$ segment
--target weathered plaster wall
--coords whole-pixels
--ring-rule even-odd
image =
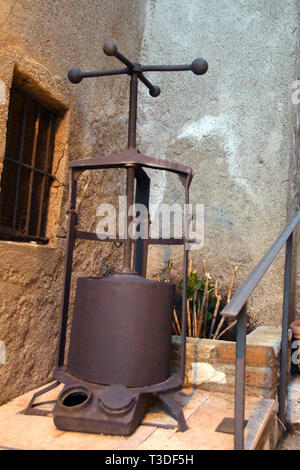
[[[67,83],[66,71],[75,65],[87,70],[113,67],[117,62],[103,55],[102,44],[107,39],[115,39],[124,53],[148,63],[186,63],[201,55],[209,61],[209,73],[202,78],[189,73],[147,75],[162,88],[161,96],[153,100],[141,86],[139,120],[139,148],[149,155],[174,159],[191,165],[196,173],[192,187],[192,202],[204,203],[206,216],[204,249],[192,255],[197,265],[205,258],[213,277],[219,277],[224,286],[228,285],[234,265],[240,266],[238,282],[244,279],[286,222],[287,206],[292,207],[297,197],[295,145],[292,141],[295,118],[291,100],[291,84],[295,77],[297,0],[246,0],[155,0],[71,0],[0,0],[0,76],[5,88],[5,98],[3,102],[3,85],[0,81],[0,164],[4,155],[8,100],[14,65],[29,87],[39,86],[42,96],[64,112],[55,154],[58,182],[52,189],[48,231],[51,243],[44,247],[28,244],[0,242],[0,339],[6,343],[6,365],[0,365],[0,403],[46,381],[49,377],[54,364],[62,281],[63,241],[56,239],[56,234],[66,230],[66,172],[69,159],[116,151],[127,145],[127,79],[122,77],[87,80],[76,86]],[[79,196],[80,225],[88,230],[95,228],[95,208],[99,202],[114,202],[117,195],[123,194],[123,180],[116,170],[92,179],[87,173],[82,176],[82,190]],[[265,281],[255,293],[250,308],[253,323],[280,324],[282,256],[272,268]],[[120,251],[114,246],[84,242],[78,247],[74,262],[76,274],[105,274],[120,264]],[[178,201],[181,196],[181,185],[163,176],[154,180],[153,201]],[[171,256],[174,262],[176,275],[180,277],[181,258],[176,250],[172,253],[167,249],[151,251],[150,277],[160,270]]]
[[[44,98],[64,112],[57,140],[54,167],[58,181],[53,185],[50,204],[48,231],[50,241],[48,246],[24,243],[0,242],[0,339],[6,344],[6,363],[0,366],[0,403],[47,381],[54,366],[62,283],[62,270],[64,241],[55,238],[57,233],[63,233],[66,228],[66,197],[67,167],[69,159],[93,156],[97,153],[110,153],[124,148],[127,143],[128,78],[122,77],[85,81],[78,86],[71,85],[65,76],[69,67],[78,66],[84,69],[108,68],[118,66],[114,60],[106,57],[101,50],[105,40],[113,39],[120,43],[124,52],[138,58],[142,38],[144,18],[144,1],[137,2],[85,0],[0,0],[0,7],[0,69],[1,91],[5,87],[4,99],[0,99],[0,161],[3,161],[4,153],[9,92],[15,65],[22,81],[25,76],[27,85],[33,89],[39,89]],[[118,172],[109,172],[105,176],[99,175],[92,181],[89,175],[82,175],[82,190],[79,195],[80,223],[87,230],[94,228],[96,222],[95,211],[100,201],[112,202],[119,193],[123,193],[123,180]],[[84,241],[77,250],[74,262],[76,274],[103,274],[118,266],[120,255],[115,246]],[[97,197],[91,201],[92,195]]]
[[[263,255],[286,223],[288,204],[290,209],[298,203],[297,162],[293,145],[293,135],[296,122],[295,113],[291,100],[291,86],[296,77],[296,52],[299,3],[294,0],[263,0],[191,0],[179,2],[175,0],[148,0],[141,61],[149,63],[190,63],[195,57],[204,57],[209,63],[208,73],[200,78],[191,73],[151,74],[151,79],[162,87],[162,95],[153,101],[145,93],[141,97],[143,106],[139,118],[140,148],[149,154],[172,159],[191,165],[196,172],[191,189],[191,201],[205,205],[205,240],[203,249],[191,255],[201,270],[201,260],[205,259],[212,275],[219,278],[223,286],[229,285],[234,265],[239,265],[238,284],[242,281]],[[282,302],[282,254],[255,292],[248,306],[253,324],[279,325]],[[154,202],[163,200],[180,201],[181,186],[161,175],[155,179],[156,188],[152,194]],[[163,268],[162,253],[165,261],[171,256],[177,269],[181,262],[177,249],[172,253],[168,247],[160,250],[153,249],[152,274]]]

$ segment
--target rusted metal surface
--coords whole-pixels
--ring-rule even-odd
[[[17,161],[9,157],[6,157],[5,160],[6,160],[17,165],[18,166],[26,169],[31,170],[41,175],[44,175],[51,179],[55,179],[53,175],[52,174],[34,167],[32,165],[26,164],[27,163]]]
[[[136,73],[132,73],[130,83],[129,117],[128,126],[128,149],[136,150],[136,132],[137,110],[138,77]],[[135,167],[134,163],[129,163],[126,165],[127,175],[126,187],[127,205],[127,227],[128,227],[133,217],[128,215],[129,208],[133,205],[134,199],[134,189]],[[127,236],[124,245],[123,272],[130,272],[132,269],[132,242],[131,238]],[[124,61],[122,55],[120,60]]]
[[[193,174],[192,169],[184,165],[142,155],[136,148],[137,95],[139,79],[148,89],[151,96],[155,97],[160,94],[160,88],[149,81],[142,72],[148,68],[132,62],[119,52],[116,44],[108,40],[103,48],[106,55],[113,56],[125,64],[126,68],[112,71],[82,72],[78,69],[71,69],[68,75],[71,82],[78,83],[84,78],[100,76],[126,74],[130,75],[130,88],[128,138],[128,149],[118,154],[71,161],[69,225],[66,243],[65,267],[57,361],[54,377],[65,386],[56,403],[54,410],[54,421],[58,429],[128,435],[134,431],[146,412],[149,397],[154,394],[178,420],[178,430],[183,431],[187,428],[182,410],[167,393],[181,389],[184,383],[185,369],[186,314],[188,250],[192,241],[184,237],[180,239],[151,239],[131,240],[127,234],[125,239],[118,235],[112,239],[99,239],[95,233],[77,230],[77,215],[76,201],[77,183],[82,172],[110,168],[124,168],[127,173],[126,193],[127,197],[127,209],[135,202],[149,207],[150,180],[144,169],[149,168],[176,173],[184,189],[185,203],[189,203],[189,190]],[[172,375],[169,370],[173,303],[175,284],[146,280],[148,246],[151,244],[183,245],[184,251],[183,259],[184,273],[182,304],[182,333],[180,370]],[[69,301],[72,276],[72,262],[76,238],[124,243],[123,271],[106,278],[78,278],[68,358],[65,362],[66,336],[69,312]],[[207,63],[202,59],[198,59],[189,66],[158,66],[156,70],[167,71],[191,70],[199,76],[207,71]],[[148,216],[143,222],[148,225]]]
[[[164,382],[153,384],[148,386],[140,387],[132,387],[131,389],[138,393],[144,393],[153,394],[164,393],[172,391],[178,391],[182,386],[182,382],[178,372],[170,374],[168,378]],[[73,376],[66,370],[66,366],[65,366],[54,369],[54,378],[61,383],[72,386],[75,382],[86,387],[102,388],[106,386],[103,385],[95,384]]]
[[[34,241],[46,244],[48,240],[45,235],[48,194],[46,187],[55,179],[51,172],[53,152],[55,113],[24,93],[13,85],[11,91],[6,148],[1,185],[0,216],[0,238],[7,240]]]
[[[167,72],[192,71],[195,75],[202,75],[206,73],[208,69],[208,65],[205,59],[199,58],[194,60],[191,64],[177,65],[150,65],[142,66],[141,64],[133,63],[118,51],[117,45],[112,41],[107,41],[104,45],[103,49],[107,56],[114,56],[119,60],[126,65],[126,68],[120,69],[102,71],[83,72],[78,68],[74,68],[69,71],[68,76],[70,81],[75,84],[80,83],[83,78],[127,74],[137,73],[139,78],[147,87],[151,96],[155,97],[160,94],[160,90],[157,85],[153,85],[143,76],[143,72],[152,72],[150,71]]]
[[[184,177],[191,176],[194,174],[192,168],[177,162],[171,162],[167,160],[160,159],[147,156],[135,150],[125,150],[123,152],[106,156],[93,157],[88,159],[72,160],[70,163],[70,168],[83,171],[88,170],[112,168],[126,168],[126,166],[131,164],[139,167],[152,168],[152,169],[169,171]]]
[[[60,383],[60,382],[56,380],[55,382],[47,386],[41,390],[40,390],[34,394],[28,406],[24,411],[25,416],[26,415],[31,415],[46,416],[50,414],[49,410],[40,408],[37,408],[45,403],[43,402],[36,403],[35,400],[39,397],[45,394],[51,390],[57,387]]]
[[[81,165],[71,170],[69,225],[67,239],[65,266],[65,273],[59,341],[57,369],[54,377],[71,386],[83,384],[88,388],[93,382],[96,392],[105,384],[122,383],[135,388],[139,396],[155,394],[160,398],[160,393],[164,393],[162,403],[166,406],[165,393],[180,389],[184,384],[186,319],[186,281],[184,287],[182,306],[182,320],[181,369],[178,374],[170,375],[168,368],[171,340],[171,317],[173,302],[172,296],[166,294],[168,289],[174,289],[171,285],[149,281],[137,275],[123,273],[118,275],[124,280],[124,292],[111,296],[112,278],[94,280],[99,284],[105,280],[108,284],[107,296],[108,306],[104,306],[103,299],[93,297],[96,308],[90,308],[89,303],[94,294],[101,297],[99,286],[91,290],[91,294],[84,300],[84,296],[77,292],[80,300],[86,306],[74,311],[73,325],[77,333],[71,334],[70,349],[71,356],[84,362],[85,352],[89,352],[89,357],[80,370],[64,370],[66,335],[68,321],[73,252],[76,238],[104,241],[97,238],[96,234],[77,230],[76,192],[78,179],[84,169]],[[133,431],[132,423],[138,423],[144,415],[144,407],[139,405],[139,397],[136,405],[130,414],[131,419],[127,421],[128,416],[124,416],[126,427],[118,420],[110,419],[110,427],[106,427],[99,417],[96,428],[88,406],[86,412],[88,417],[83,419],[84,423],[80,427],[80,421],[74,428],[69,409],[66,416],[61,404],[54,408],[54,416],[60,416],[57,422],[60,428],[66,420],[65,429],[95,432],[125,433]],[[143,245],[136,254],[136,263],[145,273],[148,244],[177,244],[187,248],[188,241],[184,239],[159,239],[143,240]],[[125,298],[129,291],[128,276],[146,283],[145,290],[138,286],[132,293],[131,299],[126,303]],[[168,402],[179,422],[179,427],[182,431],[186,427],[183,416],[179,413],[177,404],[171,398]],[[100,360],[106,350],[106,372],[113,374],[108,381],[103,379],[104,368],[94,362]],[[191,171],[184,179],[180,171],[181,181],[185,181],[185,201],[188,201],[189,186],[192,178]],[[99,369],[99,377],[85,375],[92,366]],[[187,275],[188,249],[184,249],[185,276]],[[152,283],[162,290],[161,294],[155,292],[147,286]],[[117,358],[123,355],[127,366],[118,365]],[[95,321],[94,326],[86,316],[92,313]],[[129,323],[131,312],[136,312],[136,319]],[[91,341],[91,332],[97,332],[95,341]],[[84,323],[76,327],[76,318]],[[105,334],[106,325],[112,336]],[[144,331],[145,337],[139,336],[139,330]],[[118,238],[106,241],[125,241]],[[115,305],[115,299],[121,301],[120,305]],[[142,378],[145,382],[133,382]],[[159,338],[154,335],[154,330],[158,332]],[[148,372],[148,381],[143,375]],[[88,329],[84,335],[84,325]],[[147,328],[146,317],[150,322]],[[88,351],[80,350],[86,346]],[[126,372],[129,377],[121,376]],[[84,287],[82,293],[88,293]],[[101,333],[101,324],[105,330]],[[148,189],[146,184],[146,200]],[[157,306],[153,305],[156,298]],[[142,171],[140,162],[138,168]],[[116,286],[120,288],[120,281]],[[122,318],[124,323],[119,323]],[[160,373],[164,368],[164,374]]]
[[[55,114],[51,113],[49,126],[47,132],[46,153],[44,165],[44,170],[42,173],[42,178],[41,193],[40,202],[38,210],[38,217],[37,234],[41,233],[42,222],[43,216],[43,209],[45,200],[46,184],[46,177],[50,178],[47,172],[50,165],[51,155],[53,149],[51,149],[51,140],[54,141],[54,134],[53,130],[54,126],[54,115]],[[55,179],[51,174],[50,179],[51,180]]]
[[[23,154],[24,142],[26,121],[28,105],[28,98],[26,98],[23,110],[22,117],[22,123],[20,135],[19,150],[17,161],[21,162],[22,164]],[[18,204],[20,184],[21,170],[21,166],[17,166],[17,173],[15,186],[15,190],[13,210],[13,217],[12,228],[16,230],[16,223]]]
[[[146,394],[138,394],[121,385],[114,385],[110,387],[84,387],[81,385],[70,386],[66,385],[57,400],[54,411],[54,422],[58,429],[81,432],[103,433],[115,435],[130,435],[136,428],[142,419],[146,411],[148,398]]]
[[[286,423],[286,397],[288,374],[291,365],[288,362],[289,354],[288,347],[289,349],[288,340],[288,331],[290,324],[290,317],[289,313],[291,285],[292,254],[293,248],[293,231],[289,236],[286,243],[285,263],[284,282],[284,295],[283,302],[282,325],[281,347],[280,364],[280,379],[278,397],[279,403],[278,416],[281,422],[284,424]]]
[[[128,387],[141,387],[166,381],[169,375],[172,315],[175,289],[175,285],[171,283],[166,283],[149,280],[135,274],[125,274],[121,273],[105,278],[79,278],[77,282],[76,296],[72,322],[67,370],[74,376],[90,382],[108,385],[120,383]]]
[[[66,333],[68,319],[69,303],[71,283],[72,271],[73,254],[76,237],[75,229],[77,222],[76,203],[77,181],[80,173],[72,171],[69,186],[69,204],[68,227],[68,231],[66,245],[66,251],[64,263],[64,277],[62,297],[61,316],[58,347],[57,362],[57,367],[63,366],[65,355]]]
[[[228,434],[234,434],[235,432],[235,421],[233,418],[225,417],[219,424],[215,430],[217,432]],[[245,428],[248,422],[246,419],[244,422],[244,428]]]
[[[29,191],[27,205],[26,219],[25,228],[25,234],[28,234],[29,230],[30,215],[31,211],[32,199],[32,192],[33,186],[34,172],[32,171],[30,172],[29,185]],[[35,167],[36,159],[37,142],[39,129],[39,125],[41,110],[40,105],[38,108],[38,112],[35,123],[33,146],[31,160],[31,167],[33,168]],[[37,236],[39,233],[38,231]]]
[[[247,317],[247,309],[245,304],[238,318],[236,333],[236,359],[235,382],[235,397],[234,414],[235,418],[234,427],[234,446],[235,450],[244,450],[244,438],[245,440],[244,431],[245,407],[245,387],[246,365],[246,339]]]
[[[140,276],[146,277],[147,271],[148,247],[147,243],[149,235],[149,224],[150,220],[149,213],[150,183],[150,179],[144,170],[140,167],[136,167],[135,169],[136,185],[135,204],[143,204],[147,210],[146,219],[141,222],[144,224],[144,230],[147,236],[146,240],[142,237],[138,238],[135,243],[134,258],[134,262],[135,270]]]

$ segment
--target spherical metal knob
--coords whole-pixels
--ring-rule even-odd
[[[202,75],[206,73],[208,69],[208,64],[206,60],[201,58],[198,58],[193,61],[191,65],[191,68],[194,74],[198,75]]]
[[[82,73],[80,69],[78,68],[71,68],[68,73],[68,77],[69,81],[75,84],[76,84],[82,81]]]
[[[118,48],[116,43],[114,41],[110,40],[109,40],[105,42],[103,48],[104,53],[109,56],[113,56],[118,52]]]
[[[153,97],[158,97],[160,94],[161,90],[159,86],[157,85],[153,85],[153,89],[151,90],[149,90],[149,94]]]

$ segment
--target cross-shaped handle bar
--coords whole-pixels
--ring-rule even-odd
[[[149,90],[149,94],[154,97],[160,96],[160,87],[157,85],[153,85],[143,74],[143,72],[152,71],[166,72],[181,71],[191,71],[197,75],[204,75],[209,67],[205,59],[199,58],[194,60],[191,64],[181,65],[151,65],[145,66],[132,62],[119,52],[117,44],[110,40],[105,42],[103,49],[104,53],[109,56],[114,56],[127,66],[121,69],[84,72],[77,68],[70,69],[68,73],[68,77],[71,82],[77,84],[84,78],[127,74],[131,75],[136,72],[138,78],[140,79]]]
[[[128,129],[128,149],[136,149],[136,134],[138,78],[148,88],[151,96],[156,97],[160,95],[160,87],[151,83],[143,74],[143,72],[157,71],[162,72],[185,71],[191,70],[194,74],[199,75],[205,74],[208,68],[207,62],[201,58],[196,59],[189,65],[151,65],[145,66],[132,62],[119,52],[116,42],[111,41],[106,41],[103,47],[104,53],[109,56],[114,56],[123,63],[126,67],[121,69],[84,72],[77,68],[72,68],[68,73],[69,80],[73,83],[79,83],[83,78],[127,74],[131,76],[130,85],[129,116]],[[126,186],[127,202],[127,208],[132,207],[134,200],[134,180],[135,176],[134,165],[128,165],[127,170],[127,182]],[[123,272],[131,272],[132,250],[131,241],[128,237],[124,244],[124,257]],[[127,215],[127,222],[129,226],[131,218]]]

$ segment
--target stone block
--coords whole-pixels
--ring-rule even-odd
[[[247,341],[247,347],[246,360],[248,365],[253,366],[262,366],[266,365],[270,367],[274,366],[276,358],[274,352],[273,346],[249,345]],[[235,363],[235,358],[236,350],[235,343],[222,341],[217,347],[217,354],[218,360],[227,363]]]
[[[206,361],[212,361],[217,358],[217,348],[220,341],[208,339],[198,338],[192,338],[188,337],[186,341],[186,359],[188,363]],[[173,336],[172,342],[173,348],[173,358],[176,359],[180,357],[180,352],[181,338],[178,336]]]
[[[249,386],[255,386],[255,387],[271,389],[277,385],[278,379],[278,372],[277,368],[264,367],[260,367],[246,366],[246,385]],[[235,376],[235,366],[227,365],[225,369],[226,376],[229,384],[231,383],[234,384]]]
[[[217,384],[226,383],[226,377],[225,373],[221,371],[216,368],[211,364],[206,362],[193,362],[188,372],[187,377],[188,383],[193,385],[198,386],[204,383],[208,383]]]

